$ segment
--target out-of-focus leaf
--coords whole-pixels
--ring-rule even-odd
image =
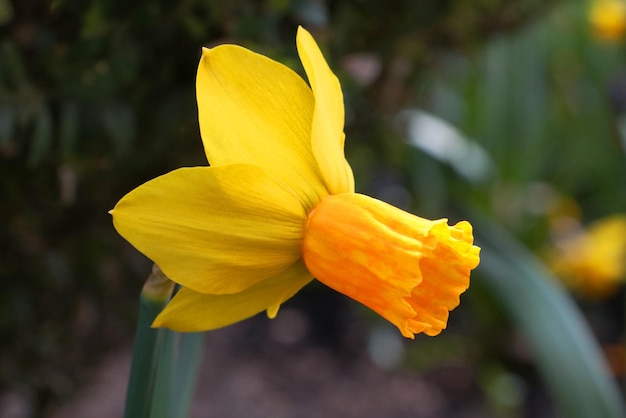
[[[101,2],[92,2],[83,17],[82,35],[86,38],[90,38],[102,36],[107,30],[106,9],[109,3]]]
[[[573,301],[556,284],[545,267],[508,233],[486,221],[478,222],[474,219],[478,245],[482,246],[481,263],[477,271],[499,298],[525,337],[535,356],[537,365],[562,413],[569,418],[621,418],[626,416],[626,408],[617,386],[608,371],[608,367],[591,332]]]
[[[13,16],[13,8],[11,4],[8,0],[0,0],[0,26],[1,26],[10,22]]]
[[[306,0],[299,0],[294,3],[294,10],[299,19],[303,22],[314,27],[323,26],[327,24],[328,20],[328,14],[326,9],[324,3],[316,1]]]
[[[59,132],[59,138],[62,158],[68,158],[75,150],[78,133],[79,121],[79,114],[77,104],[70,102],[66,102],[61,109]]]
[[[3,43],[0,48],[0,75],[5,79],[7,84],[18,89],[25,88],[29,84],[27,76],[27,71],[20,53],[20,51],[13,41],[8,40]]]
[[[0,103],[0,147],[6,144],[11,141],[13,134],[15,125],[15,121],[14,110],[10,107],[3,103]]]
[[[492,160],[483,148],[475,142],[470,140],[454,127],[441,119],[425,112],[414,109],[407,109],[399,113],[397,119],[404,127],[406,139],[408,143],[440,161],[450,165],[459,175],[474,183],[481,183],[491,177],[494,168]]]
[[[113,48],[112,48],[110,60],[111,66],[110,71],[115,77],[117,85],[125,85],[134,81],[138,74],[140,67],[140,49],[135,43],[128,39],[122,38],[121,40],[115,43]]]
[[[623,116],[619,118],[617,122],[617,126],[621,142],[622,148],[625,154],[626,154],[626,117]]]
[[[29,153],[28,164],[35,167],[43,158],[50,148],[52,139],[52,120],[50,112],[47,108],[42,108],[39,113],[36,120]]]
[[[103,125],[111,140],[118,155],[126,155],[130,149],[135,136],[135,118],[133,110],[128,106],[124,104],[116,104],[103,109],[101,114]]]

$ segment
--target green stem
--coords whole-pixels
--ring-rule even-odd
[[[152,402],[152,418],[186,417],[189,413],[189,409],[194,392],[200,364],[203,342],[203,333],[179,333],[163,329],[163,338]]]
[[[127,395],[125,418],[155,418],[184,417],[188,415],[197,379],[203,344],[203,333],[187,333],[183,334],[161,328],[151,328],[153,321],[169,301],[175,286],[155,265],[152,272],[142,290],[140,301],[140,308]]]
[[[188,416],[191,402],[195,389],[202,356],[204,337],[204,333],[186,333],[184,334],[177,334],[178,352],[178,359],[173,381],[174,387],[173,389],[177,391],[177,395],[172,402],[172,408],[173,416],[184,417]]]
[[[171,412],[172,404],[172,392],[174,388],[172,379],[176,365],[176,356],[174,352],[176,348],[176,342],[177,334],[168,330],[161,330],[161,343],[155,379],[151,405],[151,413],[150,418],[167,418],[176,416]]]
[[[155,265],[141,292],[139,313],[134,347],[133,348],[131,369],[129,378],[125,411],[125,418],[149,418],[152,407],[152,400],[157,374],[159,357],[163,343],[163,330],[151,328],[152,322],[169,301],[175,285]]]

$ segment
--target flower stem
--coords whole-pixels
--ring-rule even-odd
[[[183,417],[187,416],[196,381],[203,339],[201,334],[181,334],[162,328],[151,328],[152,322],[169,301],[175,286],[155,265],[141,292],[139,314],[126,400],[125,418],[134,418]]]

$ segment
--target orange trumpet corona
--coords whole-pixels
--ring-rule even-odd
[[[405,337],[413,338],[416,333],[423,332],[428,335],[438,335],[446,326],[449,311],[458,306],[460,294],[469,287],[469,272],[479,264],[479,249],[472,245],[473,241],[471,225],[465,221],[450,227],[444,219],[432,221],[415,216],[376,199],[361,194],[345,193],[325,197],[308,216],[303,243],[303,258],[308,269],[319,281],[367,306],[397,326]]]

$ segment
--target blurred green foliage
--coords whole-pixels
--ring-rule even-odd
[[[548,212],[533,210],[539,184],[578,202],[584,217],[594,218],[626,208],[626,168],[617,128],[623,106],[611,107],[610,96],[626,96],[619,83],[624,62],[619,45],[598,45],[589,37],[585,19],[585,1],[569,2],[552,11],[553,2],[488,0],[413,1],[315,0],[226,1],[184,0],[180,2],[99,0],[93,2],[0,0],[0,274],[3,286],[0,303],[0,388],[25,387],[39,414],[58,398],[72,393],[94,354],[129,338],[137,312],[137,296],[151,264],[114,233],[107,211],[128,191],[147,180],[181,166],[206,165],[198,130],[194,80],[201,47],[232,41],[281,61],[301,73],[293,41],[299,23],[312,31],[342,81],[347,107],[347,153],[355,172],[359,189],[430,217],[443,217],[452,205],[461,212],[471,206],[504,224],[537,251],[550,239]],[[445,165],[407,146],[395,124],[396,113],[407,108],[421,108],[453,124],[482,147],[494,163],[494,173],[482,183],[468,184]],[[461,308],[479,324],[451,323],[450,337],[419,342],[421,351],[454,340],[449,352],[471,361],[480,358],[500,358],[530,381],[537,377],[518,359],[505,358],[515,334],[504,317],[494,298],[478,280]],[[423,367],[426,362],[409,352],[406,358]],[[439,361],[447,352],[436,350]],[[461,330],[462,344],[453,332]]]
[[[624,161],[624,145],[618,129],[624,114],[624,65],[623,50],[619,43],[602,42],[593,38],[585,13],[587,2],[570,2],[512,36],[495,36],[480,54],[448,56],[439,67],[440,73],[432,79],[428,103],[421,103],[436,114],[457,126],[468,136],[477,140],[486,149],[496,166],[490,182],[481,188],[490,196],[479,195],[494,213],[511,228],[522,234],[541,217],[545,217],[547,209],[535,208],[533,217],[532,203],[543,204],[540,196],[532,196],[529,187],[541,183],[548,184],[559,194],[573,198],[579,204],[584,221],[621,211],[626,207],[626,165]]]

